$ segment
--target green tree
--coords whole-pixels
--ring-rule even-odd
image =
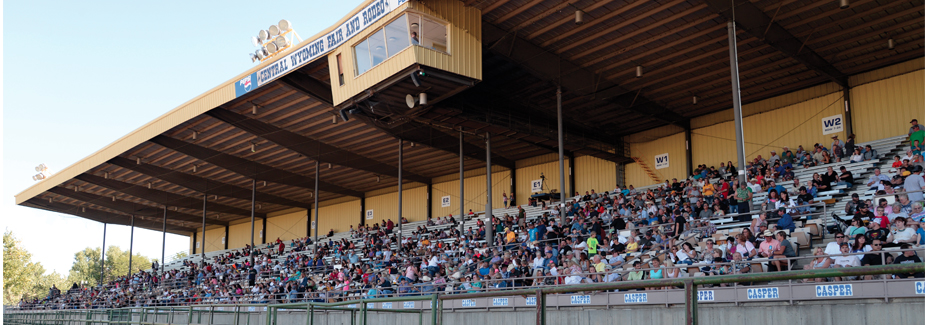
[[[39,298],[47,296],[49,288],[54,284],[63,291],[67,289],[65,279],[56,272],[45,274],[45,269],[40,263],[32,262],[32,255],[21,244],[11,231],[6,231],[3,237],[3,280],[4,284],[3,293],[3,305],[17,304],[21,298]]]
[[[171,263],[176,261],[180,260],[189,256],[188,252],[184,250],[181,250],[174,254],[169,257],[169,260]]]
[[[68,276],[69,281],[81,284],[84,283],[91,285],[95,285],[99,283],[101,247],[93,248],[88,247],[81,251],[75,253],[74,262]],[[104,276],[104,282],[108,282],[128,274],[129,260],[129,253],[116,246],[109,246],[106,251],[106,256]],[[132,273],[136,273],[140,270],[150,269],[151,261],[148,257],[135,253],[132,259]]]

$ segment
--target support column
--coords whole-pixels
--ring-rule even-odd
[[[166,229],[167,211],[167,207],[165,204],[164,208],[162,236],[162,257],[160,263],[159,262],[161,271],[163,273],[165,266],[166,262],[165,258],[166,236]],[[155,271],[157,270],[153,270],[151,271]]]
[[[251,214],[250,219],[251,223],[250,240],[251,251],[249,254],[249,259],[251,267],[255,266],[254,265],[254,255],[253,251],[255,250],[254,234],[255,230],[255,218],[256,202],[255,204],[256,198],[256,179],[252,179],[252,191]]]
[[[224,242],[224,248],[226,251],[229,247],[230,235],[230,229],[229,225],[226,225],[225,227]]]
[[[318,213],[319,209],[318,205],[319,201],[318,189],[319,191],[320,166],[320,161],[316,161],[314,190],[313,194],[314,200],[315,217],[314,238],[314,251],[317,255],[318,249],[318,243],[319,215]]]
[[[130,242],[129,259],[128,272],[128,276],[131,276],[132,272],[133,256],[133,247],[134,227],[135,221],[134,223],[135,216],[131,214],[130,236]]]
[[[697,309],[697,301],[698,297],[697,290],[697,285],[692,282],[694,281],[686,281],[685,284],[685,315],[686,320],[685,324],[690,325],[696,325],[698,322]]]
[[[491,142],[490,133],[486,133],[485,137],[486,141],[486,188],[487,196],[485,210],[487,228],[486,231],[486,240],[490,249],[494,243],[494,232],[492,206],[492,175],[491,168],[492,170],[491,157]]]
[[[399,235],[398,239],[398,243],[401,244],[401,240],[404,235],[402,231],[403,227],[402,217],[403,193],[403,173],[402,175],[403,167],[403,140],[399,138],[398,159],[398,221],[398,231]]]
[[[685,153],[686,163],[687,168],[686,169],[689,176],[693,174],[692,148],[692,141],[691,143],[692,132],[690,122],[690,120],[686,120],[684,124],[685,141],[686,149]]]
[[[106,248],[105,243],[106,241],[107,223],[104,223],[103,238],[103,240],[101,254],[100,271],[99,286],[102,287],[104,283],[105,259],[105,254]]]
[[[465,232],[465,216],[466,218],[465,208],[464,179],[465,181],[464,170],[464,134],[461,127],[459,133],[459,206],[460,212],[459,216],[460,224],[460,232],[463,233]]]
[[[204,266],[205,264],[205,256],[204,252],[205,248],[206,230],[206,226],[207,204],[207,199],[208,195],[206,191],[203,194],[202,223],[202,230],[201,247],[200,251],[201,259],[201,265]]]
[[[558,86],[556,91],[557,103],[557,114],[559,158],[559,172],[560,202],[565,203],[566,198],[571,194],[566,187],[565,179],[564,150],[564,131],[562,105],[562,97],[561,86]],[[559,205],[560,212],[559,225],[562,226],[565,224],[565,208],[563,203]]]
[[[575,179],[575,173],[576,175],[575,166],[575,157],[573,152],[569,152],[567,155],[569,163],[568,176],[567,174],[570,192],[576,192]]]
[[[193,234],[193,240],[192,251],[190,255],[190,256],[194,256],[197,252],[196,246],[195,245],[199,243],[198,239],[197,238],[198,233],[194,231]]]
[[[512,203],[511,206],[514,206],[516,202],[515,198],[516,186],[516,169],[511,169],[510,172],[510,183],[509,198],[509,202]]]
[[[744,149],[744,137],[742,117],[742,110],[740,90],[735,27],[735,23],[730,20],[727,24],[727,28],[729,44],[730,67],[732,87],[733,107],[735,122],[736,144],[738,163],[737,162],[738,180],[740,185],[746,185],[746,174],[745,169],[746,165]]]
[[[847,87],[843,87],[844,111],[844,119],[846,134],[849,136],[853,134],[853,121],[850,110],[850,88],[846,86]]]
[[[361,206],[360,212],[361,216],[360,221],[360,225],[366,226],[365,225],[365,215],[366,207],[365,196],[360,198],[360,208]]]
[[[266,232],[267,226],[267,217],[263,217],[262,220],[262,227],[261,234],[262,232],[261,238],[262,244],[266,244],[267,230]]]
[[[427,184],[426,187],[426,194],[427,202],[426,200],[427,210],[427,218],[431,218],[433,215],[432,211],[433,207],[432,189],[432,184]]]
[[[536,311],[536,325],[546,325],[546,312],[545,295],[541,289],[537,289],[535,297]]]

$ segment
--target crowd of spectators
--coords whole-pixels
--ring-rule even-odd
[[[857,179],[841,163],[836,173],[834,162],[856,163],[882,158],[871,146],[855,146],[853,134],[844,142],[835,137],[829,148],[816,143],[811,150],[782,148],[780,155],[774,149],[767,160],[760,155],[745,166],[748,182],[741,184],[733,177],[737,172],[731,161],[717,167],[698,166],[687,180],[673,179],[644,191],[631,186],[601,193],[592,190],[566,198],[561,210],[557,202],[531,200],[529,205],[540,209],[539,217],[528,218],[525,206],[514,206],[502,215],[479,219],[472,211],[458,219],[451,215],[399,231],[392,220],[349,228],[350,235],[335,241],[333,229],[325,240],[314,243],[308,238],[274,242],[227,252],[198,263],[185,259],[182,266],[166,271],[155,267],[113,280],[101,287],[74,287],[65,294],[52,292],[43,300],[23,301],[22,307],[65,308],[99,308],[210,303],[265,303],[348,299],[352,297],[402,296],[436,292],[455,293],[507,288],[720,275],[752,272],[754,259],[768,258],[767,271],[792,269],[798,249],[790,237],[799,220],[807,220],[818,214],[812,205],[817,195],[841,184],[850,188],[858,184],[884,195],[899,193],[895,202],[862,200],[855,194],[846,205],[845,213],[851,216],[824,249],[816,246],[811,259],[799,261],[804,269],[919,262],[918,256],[909,249],[895,256],[880,249],[893,246],[904,249],[925,243],[925,231],[919,226],[923,218],[921,141],[912,143],[907,157],[897,157],[901,163],[891,165],[891,178],[877,169],[867,181]],[[715,240],[716,220],[732,218],[741,231],[722,240]],[[824,174],[815,173],[807,182],[796,178],[794,169],[828,165]],[[924,276],[919,273],[892,275],[898,278]],[[923,133],[915,123],[909,137]],[[490,226],[495,238],[485,238]],[[832,278],[809,281],[853,280]]]

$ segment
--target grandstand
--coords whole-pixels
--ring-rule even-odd
[[[910,323],[916,316],[903,311],[925,295],[922,218],[921,153],[897,168],[893,156],[905,156],[917,134],[908,121],[925,117],[923,1],[851,3],[765,0],[736,3],[736,16],[725,1],[378,0],[364,2],[332,27],[181,106],[17,195],[17,204],[95,220],[190,236],[190,257],[151,268],[137,266],[125,277],[22,303],[5,314],[89,310],[87,314],[53,314],[64,318],[159,322],[158,317],[199,317],[199,323],[239,323],[242,314],[279,322],[312,320],[312,306],[349,309],[324,311],[325,322],[347,322],[359,310],[404,310],[429,311],[448,323],[501,322],[492,313],[447,316],[443,311],[512,311],[521,324],[533,308],[556,310],[560,318],[580,317],[572,307],[591,308],[608,315],[671,322],[683,318],[671,306],[701,304],[701,318],[717,323],[751,314],[763,304],[831,304],[834,313],[877,308],[897,310],[897,323]],[[736,19],[740,86],[743,106],[735,107],[730,90],[726,21]],[[846,208],[855,193],[861,202],[900,201],[900,211],[870,217]],[[793,168],[774,169],[772,153],[798,147],[820,152],[781,162]],[[844,236],[853,220],[885,226],[883,234],[864,227],[862,243]],[[877,167],[889,180],[881,193],[866,185]],[[795,201],[777,202],[769,193],[771,179]],[[743,142],[737,145],[735,111],[742,112]],[[854,177],[850,185],[836,182],[842,167]],[[164,314],[152,309],[154,321],[136,313],[147,308],[169,308]],[[908,262],[915,269],[909,273],[887,269]],[[528,296],[522,290],[551,290],[556,294]],[[870,157],[837,153],[853,146]],[[808,308],[793,307],[799,317],[814,317]],[[755,180],[736,192],[737,178]],[[836,178],[812,179],[832,168]],[[32,324],[32,320],[5,316],[6,321]],[[746,161],[736,158],[739,145]],[[702,195],[712,185],[713,197]]]

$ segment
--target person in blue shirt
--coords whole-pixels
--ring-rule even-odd
[[[792,233],[795,230],[796,226],[793,220],[792,216],[786,213],[786,207],[781,207],[778,211],[780,218],[778,221],[777,225],[779,229],[785,229]]]
[[[527,225],[528,228],[527,233],[528,231],[529,242],[537,241],[537,237],[538,231],[534,226],[532,223]]]

